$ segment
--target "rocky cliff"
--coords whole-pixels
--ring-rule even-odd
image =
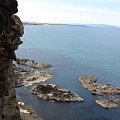
[[[23,26],[18,16],[14,15],[17,11],[18,11],[17,6],[18,5],[16,0],[0,0],[0,120],[20,120],[20,114],[18,106],[16,100],[15,88],[13,76],[14,72],[13,71],[12,64],[12,60],[16,60],[15,51],[16,49],[17,51],[18,47],[22,42],[20,39],[20,38],[23,34]]]

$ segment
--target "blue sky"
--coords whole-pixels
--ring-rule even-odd
[[[62,23],[81,24],[106,24],[120,26],[120,0],[18,0],[19,6],[19,10],[18,15],[21,17],[22,21],[36,22],[45,23]]]

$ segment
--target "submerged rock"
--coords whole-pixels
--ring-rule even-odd
[[[106,95],[110,96],[111,95],[115,95],[120,94],[120,87],[114,87],[108,84],[97,84],[96,81],[97,81],[96,78],[92,77],[93,76],[84,75],[82,76],[81,76],[79,80],[80,80],[81,84],[86,88],[92,92],[92,94],[97,95],[95,94],[100,95]]]
[[[13,63],[14,73],[15,73],[14,77],[15,81],[15,85],[16,87],[27,86],[34,84],[35,84],[46,81],[47,80],[51,78],[52,76],[53,75],[48,72],[44,71],[40,71],[30,70],[32,69],[28,70],[20,67],[18,67],[14,64]]]
[[[19,64],[21,64],[26,65],[30,67],[39,68],[44,68],[42,69],[48,68],[52,66],[51,64],[47,64],[43,63],[42,64],[38,63],[33,60],[25,59],[19,59],[18,57],[17,62]]]
[[[72,102],[83,101],[83,99],[73,92],[70,91],[64,88],[62,88],[54,84],[41,84],[37,86],[38,87],[33,88],[32,92],[33,94],[38,96],[40,98],[46,100],[50,100],[64,102]]]
[[[96,103],[101,106],[107,109],[118,108],[119,107],[117,103],[113,102],[112,100],[106,99],[98,99],[100,100],[96,100]]]

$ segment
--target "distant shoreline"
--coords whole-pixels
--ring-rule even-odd
[[[57,24],[51,23],[37,23],[27,22],[23,22],[24,25],[35,25],[48,26],[78,26],[89,27],[86,25],[79,25],[75,24],[77,25],[73,24],[59,24],[55,23]]]
[[[120,28],[120,26],[116,26],[104,24],[69,24],[55,23],[44,23],[30,22],[23,22],[24,25],[33,25],[46,26],[74,26],[87,27],[94,27],[107,28]]]

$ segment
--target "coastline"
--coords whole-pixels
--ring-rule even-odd
[[[21,120],[43,120],[43,119],[37,116],[33,108],[31,107],[33,106],[28,106],[21,98],[17,98],[17,100],[18,106],[20,110],[20,114]]]
[[[19,63],[17,60],[16,64],[13,64],[14,73],[15,73],[14,77],[15,81],[15,85],[16,87],[27,86],[32,86],[30,85],[36,84],[47,81],[49,79],[51,79],[52,75],[51,73],[44,70],[45,69],[49,67],[51,67],[51,65],[49,64],[41,64],[36,62],[32,60],[25,59],[21,59],[21,62],[19,58]]]
[[[43,37],[42,41],[41,39],[40,40],[39,44],[40,46],[39,50],[34,49],[34,48],[27,51],[27,50],[23,53],[19,53],[19,55],[30,58],[35,60],[44,62],[45,61],[54,64],[53,68],[49,68],[51,69],[54,76],[51,81],[47,81],[46,83],[51,83],[59,85],[69,89],[77,93],[85,98],[85,102],[81,103],[72,103],[69,105],[65,103],[64,102],[64,106],[61,104],[57,103],[52,103],[45,101],[41,100],[39,101],[36,97],[36,96],[29,95],[27,96],[23,94],[24,98],[25,96],[25,101],[35,107],[35,111],[45,119],[57,118],[59,119],[62,115],[66,116],[63,118],[67,119],[70,117],[65,113],[67,113],[69,109],[69,113],[74,115],[75,120],[76,120],[81,117],[83,119],[113,119],[110,116],[111,114],[117,117],[113,118],[114,119],[120,118],[118,117],[120,116],[116,113],[119,113],[119,109],[108,110],[104,109],[100,106],[95,103],[95,100],[92,100],[97,96],[93,97],[93,96],[89,91],[84,89],[83,86],[79,85],[78,79],[79,75],[87,74],[87,73],[92,75],[98,78],[98,83],[105,84],[109,83],[115,86],[119,84],[116,83],[119,83],[119,79],[117,77],[117,72],[115,75],[114,72],[115,68],[111,70],[107,65],[101,64],[103,62],[99,62],[100,66],[95,69],[94,69],[98,59],[100,57],[96,56],[97,57],[93,56],[93,59],[97,61],[96,62],[94,61],[95,66],[91,65],[89,58],[86,58],[86,62],[82,62],[82,57],[84,61],[84,57],[85,53],[83,50],[85,49],[81,49],[84,54],[83,56],[79,50],[79,53],[81,57],[75,61],[72,59],[68,58],[69,56],[72,58],[72,53],[73,52],[69,51],[70,55],[68,54],[67,53],[68,57],[64,54],[63,53],[63,57],[59,56],[59,50],[58,52],[58,56],[55,55],[50,53],[51,51],[41,52],[41,51],[45,49],[47,48],[51,50],[52,49],[48,47],[50,46],[52,46],[53,42],[49,35],[48,41],[50,39],[50,40],[52,44],[49,43],[49,46],[47,45],[47,42],[44,38],[42,33],[42,36],[36,36],[40,38],[42,37]],[[45,34],[48,29],[52,29],[52,27],[45,27]],[[41,26],[39,27],[34,26],[37,30],[40,30]],[[32,100],[27,100],[26,96],[27,97],[28,97],[30,96]],[[45,44],[46,46],[44,49],[40,48]],[[108,66],[112,65],[112,63],[108,61]],[[36,103],[31,103],[34,99]],[[88,50],[87,47],[89,48],[89,46],[87,46],[86,45],[86,50]],[[23,38],[27,41],[27,37]],[[57,50],[53,48],[52,51]],[[100,115],[96,113],[99,111]],[[27,28],[29,31],[30,27],[29,27]],[[85,116],[86,113],[89,116]],[[62,26],[61,28],[63,30],[64,30]],[[31,42],[32,40],[34,38],[31,38]],[[41,41],[43,43],[42,44],[41,46]],[[40,107],[38,109],[37,105],[38,106]],[[51,114],[54,113],[54,116]],[[66,43],[65,39],[64,42]],[[91,68],[89,67],[94,66]],[[38,43],[38,42],[39,41],[35,42]],[[48,53],[48,54],[45,53],[49,52]],[[47,55],[47,57],[44,56]],[[106,68],[106,69],[103,68],[107,67]],[[71,118],[73,118],[72,115]],[[31,28],[32,29],[33,25]],[[32,33],[34,32],[33,30]],[[62,40],[61,41],[63,44]],[[31,56],[29,55],[32,54]],[[61,111],[63,112],[58,112]],[[95,113],[97,114],[92,114]]]

